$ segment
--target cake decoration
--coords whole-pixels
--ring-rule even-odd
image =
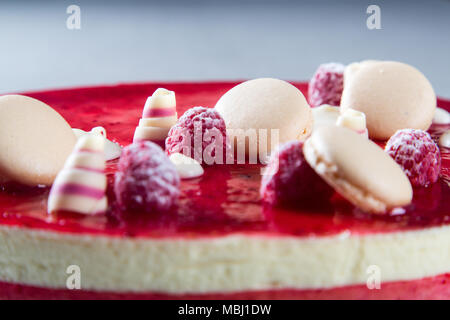
[[[0,97],[0,183],[13,182],[28,186],[51,185],[57,174],[62,168],[66,159],[75,145],[76,139],[69,125],[63,117],[48,105],[40,101],[30,97],[19,95],[5,95]]]
[[[413,67],[403,63],[391,61],[364,61],[360,63],[354,63],[346,67],[344,78],[344,87],[341,102],[341,108],[345,110],[350,108],[363,112],[366,117],[368,133],[371,139],[388,140],[397,130],[409,128],[426,130],[430,127],[436,108],[436,96],[430,83],[422,73]]]
[[[93,127],[90,132],[87,132],[83,130],[74,128],[72,129],[77,139],[86,134],[100,134],[104,136],[105,140],[105,145],[104,149],[105,155],[105,160],[108,161],[116,159],[120,156],[122,148],[120,145],[108,139],[107,140],[107,135],[106,130],[102,127]]]
[[[282,191],[297,193],[288,186],[304,189],[315,185],[302,170],[302,180],[295,179],[299,168],[305,169],[306,152],[299,154],[302,142],[293,140],[279,146],[281,151],[288,145],[297,147],[289,148],[268,166],[276,169],[263,172],[274,176],[261,176],[261,165],[204,166],[204,175],[198,179],[179,182],[179,201],[164,193],[168,186],[153,188],[170,169],[148,171],[147,155],[161,154],[168,161],[162,150],[136,151],[134,158],[143,160],[129,161],[128,174],[121,179],[121,184],[155,180],[140,189],[122,188],[130,195],[146,197],[159,190],[162,198],[175,204],[170,212],[154,210],[149,214],[141,214],[121,205],[118,211],[114,187],[114,175],[118,162],[107,163],[107,177],[108,215],[95,217],[63,214],[45,215],[47,189],[27,188],[18,192],[0,192],[0,244],[0,259],[6,267],[0,269],[0,299],[259,299],[425,299],[448,299],[450,295],[450,255],[450,221],[448,149],[441,148],[441,171],[439,180],[425,188],[414,188],[414,198],[410,204],[399,205],[399,184],[392,186],[387,173],[380,174],[386,165],[383,161],[372,161],[373,152],[358,144],[373,143],[345,127],[336,126],[337,116],[331,125],[314,129],[311,140],[319,133],[321,143],[336,151],[319,153],[320,163],[331,163],[336,169],[330,176],[330,180],[343,178],[359,188],[360,194],[335,188],[343,197],[334,192],[329,199],[319,199],[327,193],[311,193],[311,199],[302,198],[292,201],[297,207],[286,206]],[[128,142],[138,123],[133,115],[140,111],[135,102],[142,98],[154,84],[139,84],[38,92],[32,94],[51,103],[54,108],[63,114],[71,125],[89,129],[102,121],[108,126],[108,134],[121,143]],[[177,93],[180,114],[194,101],[212,103],[236,83],[213,83],[170,84]],[[381,216],[373,215],[362,207],[356,209],[348,200],[352,194],[367,197],[368,207],[373,199],[394,206]],[[68,268],[74,264],[81,268],[81,290],[67,290]],[[368,290],[369,268],[377,266],[381,270],[382,290]],[[434,139],[450,128],[446,125],[433,125],[428,132]],[[385,153],[377,140],[375,147],[397,167],[406,183],[410,183],[400,166]],[[264,198],[266,192],[276,194],[276,207]],[[385,195],[375,187],[384,183],[392,195]],[[450,101],[439,100],[440,107],[450,108]],[[307,83],[295,83],[305,93]],[[264,192],[260,189],[265,178],[269,181]],[[334,130],[325,139],[322,130]],[[320,205],[312,207],[302,205],[310,203]],[[345,137],[340,134],[342,130],[349,133]]]
[[[301,91],[288,82],[277,79],[267,78],[261,78],[244,82],[232,88],[220,98],[215,107],[225,121],[227,129],[235,146],[237,140],[244,141],[249,140],[245,147],[247,154],[254,156],[258,153],[269,153],[280,143],[287,142],[293,140],[305,140],[311,132],[313,123],[311,109]],[[254,133],[256,139],[255,143],[250,138]]]
[[[339,106],[343,89],[344,79],[343,81],[345,67],[343,64],[337,63],[326,63],[319,66],[309,83],[308,90],[308,99],[309,103],[312,108],[325,104]]]
[[[180,178],[175,166],[160,147],[154,143],[147,141],[138,141],[124,148],[118,163],[118,167],[115,177],[114,191],[118,204],[122,210],[146,212],[147,213],[155,213],[168,211],[176,205],[180,192],[179,188]]]
[[[339,126],[346,127],[368,138],[368,131],[366,127],[366,120],[365,115],[363,112],[355,110],[349,108],[342,111],[336,121],[336,125]]]
[[[170,129],[177,121],[176,103],[175,92],[162,88],[158,88],[147,100],[144,107],[142,116],[137,127],[136,128],[133,140],[134,142],[141,141],[152,141],[164,147],[164,142]]]
[[[174,164],[181,179],[190,179],[199,177],[203,175],[204,171],[200,164],[196,160],[186,156],[180,153],[174,153],[169,156],[169,158],[173,164]]]
[[[314,131],[311,136],[305,143],[303,149],[305,158],[312,168],[339,193],[357,207],[365,211],[377,214],[384,214],[393,209],[407,205],[412,201],[412,188],[408,178],[397,163],[375,143],[347,128],[335,126],[323,126]]]
[[[78,140],[72,153],[67,159],[63,169],[58,174],[51,189],[48,200],[48,213],[53,213],[59,211],[68,211],[88,215],[101,214],[106,212],[107,206],[106,188],[105,161],[104,152],[105,138],[99,134],[85,134]]]
[[[432,122],[435,124],[443,125],[448,124],[450,124],[450,113],[444,109],[437,107],[435,111],[434,116]]]
[[[271,205],[291,205],[299,207],[304,206],[314,206],[330,197],[334,191],[310,166],[306,161],[303,154],[303,142],[297,141],[292,141],[280,145],[276,152],[273,153],[263,175],[261,185],[260,192],[262,200]]]
[[[403,170],[410,180],[413,186],[424,187],[434,183],[438,180],[441,166],[441,161],[440,150],[429,134],[425,131],[412,129],[403,129],[396,132],[388,141],[385,147],[385,151],[401,166]]]
[[[448,130],[444,133],[443,133],[439,139],[439,144],[441,147],[450,148],[450,130]]]
[[[209,165],[229,163],[233,159],[226,159],[233,156],[230,141],[227,135],[227,129],[224,120],[218,112],[214,109],[202,107],[193,107],[184,113],[170,130],[166,142],[166,151],[169,155],[175,153],[180,153],[192,158],[201,164],[205,164]]]
[[[340,116],[340,111],[341,111],[339,107],[338,107],[325,104],[314,108],[312,108],[312,113],[314,122],[313,127],[313,131],[317,129],[318,127],[323,126],[336,125],[338,117]]]

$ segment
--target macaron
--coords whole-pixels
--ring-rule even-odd
[[[0,98],[0,179],[2,183],[13,181],[28,186],[51,185],[57,174],[62,168],[76,142],[76,138],[70,126],[60,114],[44,103],[31,97],[19,95],[5,95]]]
[[[335,126],[323,126],[314,131],[311,136],[305,143],[303,149],[305,158],[312,168],[330,185],[340,194],[353,204],[364,211],[378,214],[382,214],[392,209],[408,205],[412,200],[413,191],[409,180],[397,163],[375,143],[348,128]]]
[[[242,139],[245,134],[248,138],[253,133],[257,138],[258,148],[246,148],[248,153],[263,147],[269,152],[280,143],[292,140],[305,140],[311,132],[313,121],[311,109],[301,91],[286,81],[269,78],[261,78],[244,82],[234,87],[224,94],[216,104],[215,108],[223,118],[231,135]],[[252,132],[246,131],[250,128]]]
[[[430,127],[436,108],[436,96],[430,83],[424,75],[414,67],[403,63],[391,61],[375,61],[371,60],[351,64],[346,67],[344,74],[344,87],[340,105],[343,110],[350,108],[363,112],[366,116],[367,127],[371,139],[388,140],[397,130],[408,128],[426,130]]]

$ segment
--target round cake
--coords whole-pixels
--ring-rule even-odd
[[[320,206],[306,209],[268,207],[260,201],[261,165],[235,164],[204,166],[203,176],[181,181],[179,205],[169,211],[149,214],[118,211],[113,188],[118,159],[106,162],[108,209],[105,215],[47,214],[48,188],[5,189],[0,194],[0,298],[5,299],[218,299],[450,299],[450,154],[449,149],[441,148],[442,165],[439,180],[427,188],[415,188],[412,202],[401,211],[388,215],[375,215],[361,211],[336,193]],[[222,95],[238,83],[232,82],[208,83],[155,83],[37,92],[25,94],[47,104],[60,113],[72,127],[88,131],[95,126],[104,126],[110,139],[125,147],[131,143],[146,100],[157,88],[164,87],[177,93],[177,115],[194,106],[214,107]],[[432,125],[429,131],[435,139],[450,128],[448,124]],[[438,100],[438,106],[450,111],[450,101]],[[305,95],[306,83],[293,83]]]

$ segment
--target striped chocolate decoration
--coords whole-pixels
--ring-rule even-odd
[[[107,207],[106,188],[105,162],[103,150],[105,144],[105,140],[104,136],[95,133],[91,133],[80,137],[72,153],[67,159],[64,167],[57,176],[51,189],[48,200],[48,212],[68,211],[88,215],[97,214],[106,212]]]
[[[158,88],[147,100],[144,107],[143,113],[135,132],[133,142],[144,141],[151,141],[164,147],[164,142],[170,129],[177,121],[176,104],[175,93],[171,91],[162,88]]]

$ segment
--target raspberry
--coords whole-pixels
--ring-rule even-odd
[[[441,158],[439,149],[437,145],[432,139],[430,135],[425,131],[413,129],[403,129],[397,131],[388,141],[386,145],[385,150],[402,168],[410,180],[412,186],[427,186],[437,181],[439,175],[441,164]]]
[[[168,158],[160,147],[153,143],[148,141],[140,141],[132,144],[124,148],[118,163],[118,170],[115,176],[114,192],[120,208],[131,211],[154,212],[166,211],[173,207],[177,200],[180,192],[179,187],[180,179],[175,167]]]
[[[173,153],[181,153],[196,160],[200,163],[204,162],[209,165],[215,163],[222,164],[226,162],[225,157],[231,154],[231,145],[227,135],[225,122],[218,112],[214,109],[202,107],[193,107],[185,112],[178,120],[176,124],[170,129],[166,142],[166,151],[169,155]],[[198,140],[198,144],[193,142]]]
[[[282,144],[276,152],[271,157],[262,180],[260,191],[261,196],[264,201],[272,205],[280,205],[285,204],[289,205],[296,204],[304,205],[309,203],[313,200],[322,200],[328,198],[333,194],[333,190],[327,183],[323,181],[309,165],[305,159],[302,151],[303,143],[298,141],[293,141]]]
[[[311,107],[316,107],[324,104],[328,104],[334,106],[339,106],[343,89],[343,75],[345,67],[344,65],[336,63],[327,63],[319,66],[309,83],[308,92],[308,99]]]

